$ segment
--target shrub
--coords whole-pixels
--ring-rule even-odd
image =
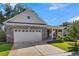
[[[79,47],[74,47],[76,46],[72,47],[69,47],[69,52],[73,51],[74,52],[78,51],[77,52],[79,51]]]
[[[64,36],[64,41],[73,41],[73,38],[70,36]]]
[[[0,30],[0,42],[5,42],[6,40],[6,35],[4,31]]]
[[[56,40],[53,42],[60,43],[58,42],[63,42],[62,37],[58,36],[57,36]]]

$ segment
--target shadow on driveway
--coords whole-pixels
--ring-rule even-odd
[[[18,42],[13,44],[13,49],[12,47],[13,51],[15,49],[19,49],[24,48],[31,47],[39,45],[43,45],[47,44],[47,43],[43,41],[39,41],[37,42]]]

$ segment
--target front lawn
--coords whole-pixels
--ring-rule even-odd
[[[12,44],[8,43],[0,43],[0,56],[7,56],[8,55],[10,50],[11,50],[12,46]]]
[[[74,42],[64,42],[60,43],[49,43],[54,46],[62,49],[66,51],[69,51],[69,47],[73,47],[74,46],[70,45],[71,44],[69,43],[74,44]],[[79,45],[79,42],[78,43]]]

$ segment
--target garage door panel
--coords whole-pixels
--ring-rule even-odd
[[[38,41],[42,40],[42,32],[40,31],[41,32],[37,31],[39,32],[33,31],[35,32],[29,32],[29,29],[28,32],[21,32],[23,31],[20,32],[16,31],[18,32],[14,31],[14,42],[19,42],[32,41]]]

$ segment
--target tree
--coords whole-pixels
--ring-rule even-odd
[[[67,26],[71,24],[71,22],[65,22],[60,25],[61,26]]]
[[[12,13],[12,9],[10,5],[10,3],[6,3],[5,6],[5,12],[7,12],[3,15],[6,16],[6,20],[7,19],[11,18]]]
[[[4,21],[9,19],[13,17],[22,12],[26,10],[27,9],[19,4],[16,4],[13,9],[10,4],[11,3],[7,3],[3,5],[5,5],[4,11],[5,11],[5,13],[4,12],[0,11],[0,23],[3,23]],[[3,12],[4,14],[4,15],[3,16]]]
[[[75,47],[78,48],[77,42],[79,38],[79,21],[75,21],[75,22],[73,22],[71,25],[67,26],[67,30],[70,36],[72,36],[74,38],[74,42],[75,42]],[[77,50],[77,49],[76,49]]]
[[[2,25],[2,22],[6,20],[6,19],[2,13],[2,11],[0,11],[0,22]]]
[[[18,4],[16,5],[15,6],[12,13],[11,17],[13,17],[18,14],[26,10],[27,9],[19,4]]]

